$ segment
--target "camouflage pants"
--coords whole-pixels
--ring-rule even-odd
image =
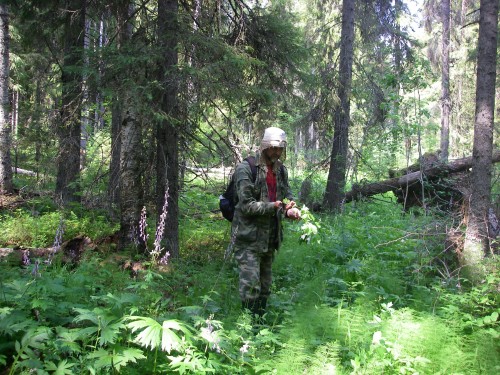
[[[270,248],[267,252],[259,252],[249,247],[247,248],[237,248],[234,255],[239,267],[239,292],[241,300],[252,300],[261,297],[269,298],[272,281],[272,266],[275,250]]]

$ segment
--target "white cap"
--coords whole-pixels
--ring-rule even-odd
[[[287,142],[286,137],[286,133],[282,129],[275,127],[270,127],[265,129],[264,135],[261,144],[261,151],[271,147],[278,147],[285,148]]]

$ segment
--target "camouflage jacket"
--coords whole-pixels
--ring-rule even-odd
[[[274,236],[274,246],[277,250],[281,243],[283,237],[283,233],[281,220],[283,215],[274,208],[274,203],[269,201],[266,177],[268,168],[262,158],[257,155],[255,164],[257,171],[255,183],[252,183],[252,174],[250,166],[246,160],[238,164],[235,171],[235,191],[237,196],[237,200],[234,217],[232,223],[232,232],[236,231],[235,240],[236,247],[250,247],[258,252],[265,252],[268,248],[268,243],[270,236]],[[282,163],[279,159],[273,166],[277,181],[277,200],[282,200],[286,198],[292,200],[293,198],[288,180],[288,173],[285,167],[281,168]]]

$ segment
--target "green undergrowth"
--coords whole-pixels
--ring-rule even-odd
[[[97,240],[111,235],[117,231],[118,225],[112,221],[104,211],[94,210],[85,210],[80,204],[63,211],[58,211],[56,206],[47,198],[37,198],[30,201],[26,204],[12,211],[0,211],[0,246],[45,247],[52,246],[58,229],[63,231],[63,240],[85,235]]]
[[[201,188],[188,190],[183,197],[180,226],[181,258],[161,267],[153,266],[135,253],[115,254],[109,246],[86,251],[77,267],[38,258],[21,267],[0,259],[0,366],[6,374],[174,374],[477,374],[495,374],[500,372],[499,285],[498,258],[486,259],[491,272],[483,282],[473,287],[459,277],[454,256],[444,246],[446,218],[417,211],[403,213],[400,207],[387,198],[347,205],[341,215],[313,215],[319,232],[309,232],[308,241],[303,241],[304,223],[285,222],[285,241],[275,260],[273,291],[264,321],[256,323],[242,311],[238,296],[238,273],[233,259],[223,259],[229,241],[230,225],[216,213],[216,193]],[[116,231],[113,222],[94,212],[77,211],[61,214],[47,205],[36,214],[25,207],[2,215],[1,247],[12,243],[20,246],[51,245],[62,219],[66,229],[64,236],[87,235],[95,241]],[[135,271],[123,266],[127,258],[143,266]],[[155,234],[152,221],[148,227],[151,239]]]
[[[286,324],[280,332],[285,341],[279,354],[268,359],[278,373],[343,374],[493,374],[499,371],[498,287],[500,278],[493,273],[479,286],[468,289],[456,287],[460,279],[443,279],[439,270],[450,256],[443,252],[445,222],[419,212],[404,214],[392,203],[370,203],[348,208],[344,215],[334,218],[323,217],[321,242],[313,246],[299,246],[288,241],[277,262],[277,285],[283,284],[277,297],[295,300],[291,324]],[[297,286],[291,289],[287,287],[292,279]],[[452,263],[445,267],[455,267]]]

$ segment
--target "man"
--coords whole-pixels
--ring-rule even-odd
[[[232,223],[232,230],[234,238],[234,255],[239,267],[239,291],[243,308],[260,317],[264,314],[272,282],[272,263],[283,238],[283,234],[281,220],[282,216],[294,220],[300,219],[300,212],[295,206],[288,181],[288,173],[282,162],[286,157],[286,135],[284,131],[275,127],[266,128],[255,162],[256,174],[254,183],[250,164],[246,161],[237,165],[235,172],[235,188],[237,199],[234,217]],[[282,203],[287,198],[287,204]]]

